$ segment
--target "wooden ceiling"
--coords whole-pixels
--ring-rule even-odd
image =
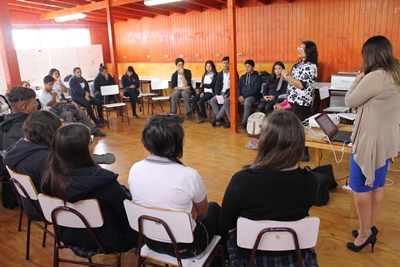
[[[173,3],[154,6],[149,7],[145,5],[143,0],[97,0],[92,1],[88,0],[8,0],[9,10],[19,11],[26,13],[38,14],[42,20],[49,20],[59,16],[85,12],[87,17],[81,20],[96,22],[107,22],[106,11],[106,6],[108,1],[112,11],[114,22],[120,22],[133,19],[152,18],[159,16],[169,16],[173,14],[185,14],[191,12],[203,12],[209,10],[221,10],[227,8],[227,0],[185,0]],[[267,5],[276,2],[293,2],[293,0],[236,0],[236,7],[239,8],[246,6]]]

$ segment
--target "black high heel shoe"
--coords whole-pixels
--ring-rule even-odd
[[[365,247],[369,244],[373,245],[372,246],[371,252],[375,251],[374,250],[374,246],[377,240],[376,236],[372,233],[371,234],[363,244],[359,246],[357,246],[353,243],[351,242],[347,243],[347,248],[355,252],[360,252]]]
[[[371,231],[376,237],[379,232],[378,229],[374,226],[371,227]],[[358,232],[358,230],[352,230],[352,234],[356,239],[359,233]]]

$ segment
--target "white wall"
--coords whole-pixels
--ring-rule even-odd
[[[32,87],[43,85],[43,79],[48,73],[51,68],[55,68],[60,71],[62,78],[72,73],[73,67],[80,67],[82,70],[82,76],[88,80],[92,80],[97,75],[99,66],[103,62],[102,45],[93,45],[89,46],[56,48],[36,49],[17,50],[17,56],[20,70],[21,80],[25,80],[29,81]]]

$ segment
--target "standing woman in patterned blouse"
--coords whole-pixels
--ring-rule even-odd
[[[290,74],[284,68],[281,73],[281,74],[288,83],[287,91],[288,95],[287,98],[291,106],[291,110],[296,114],[301,121],[304,121],[310,114],[312,102],[314,87],[317,77],[318,55],[316,44],[312,41],[304,41],[297,49],[299,54],[300,62],[294,65]],[[302,161],[309,161],[308,147],[305,147],[305,149]]]

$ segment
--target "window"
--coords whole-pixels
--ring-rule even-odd
[[[68,30],[59,29],[33,30],[22,30],[14,30],[12,31],[15,49],[35,49],[57,47],[80,46],[86,46],[91,45],[90,38],[90,31],[87,29],[66,29]]]

